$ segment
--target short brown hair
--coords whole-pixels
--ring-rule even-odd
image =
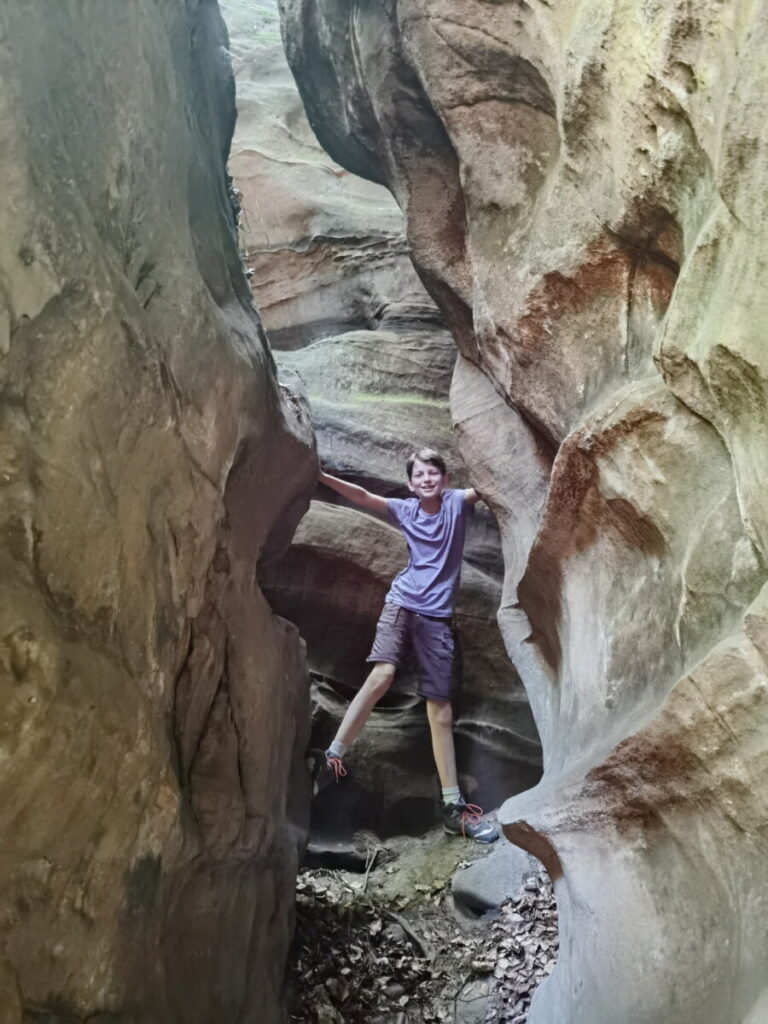
[[[429,448],[423,448],[409,455],[406,461],[406,468],[408,479],[412,478],[413,467],[416,460],[424,463],[428,463],[438,468],[443,476],[447,474],[447,469],[445,461],[439,453]]]

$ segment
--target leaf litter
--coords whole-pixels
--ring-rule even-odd
[[[535,988],[552,971],[558,952],[557,912],[551,882],[544,869],[527,875],[523,884],[493,917],[468,923],[454,908],[449,876],[411,885],[407,893],[395,893],[375,884],[376,876],[398,871],[392,865],[372,871],[369,864],[364,883],[355,873],[325,868],[303,870],[297,880],[296,928],[288,979],[291,1024],[525,1024]]]

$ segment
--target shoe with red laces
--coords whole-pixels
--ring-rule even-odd
[[[313,786],[313,795],[316,795],[330,784],[336,782],[347,775],[342,759],[331,754],[329,750],[323,751],[316,748],[309,751],[307,759]]]
[[[333,772],[335,777],[335,782],[337,782],[348,774],[343,764],[342,758],[331,753],[329,749],[325,751],[326,765],[326,769]]]
[[[499,830],[492,823],[482,820],[483,809],[476,805],[467,803],[462,799],[456,803],[448,804],[441,803],[441,808],[444,830],[448,835],[462,835],[475,841],[485,844],[494,843],[499,837]]]

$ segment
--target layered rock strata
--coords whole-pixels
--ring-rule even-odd
[[[530,1019],[537,1024],[758,1024],[768,1018],[768,946],[762,925],[768,893],[765,862],[768,696],[766,350],[763,343],[766,150],[761,104],[768,78],[763,48],[768,13],[753,4],[648,5],[394,0],[375,5],[327,0],[281,0],[289,55],[313,129],[336,161],[390,188],[406,214],[414,264],[446,316],[461,353],[451,397],[463,453],[503,528],[506,568],[500,620],[510,656],[526,685],[545,750],[543,783],[503,807],[506,835],[540,856],[556,879],[561,931],[560,963],[534,1000]]]
[[[224,0],[222,10],[228,25],[237,92],[238,115],[230,162],[241,205],[241,244],[258,306],[273,347],[283,349],[298,348],[323,335],[376,326],[383,318],[430,319],[434,313],[409,260],[401,213],[387,190],[347,171],[332,161],[318,144],[310,128],[284,54],[276,0]]]
[[[308,793],[302,779],[308,708],[303,651],[295,627],[274,616],[254,581],[261,555],[284,548],[305,506],[316,474],[312,435],[304,408],[280,389],[239,258],[225,166],[234,119],[234,93],[223,25],[215,2],[87,5],[65,0],[54,5],[5,4],[0,7],[0,224],[0,831],[0,986],[3,1021],[278,1022],[283,966],[291,931],[293,885]]]

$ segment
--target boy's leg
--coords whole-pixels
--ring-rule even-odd
[[[419,684],[419,693],[424,697],[431,736],[433,755],[443,790],[457,790],[458,784],[453,729],[453,717],[451,700],[454,660],[454,636],[449,620],[432,618],[421,614],[415,614],[413,618],[413,646],[420,669]]]
[[[347,748],[357,737],[364,726],[374,706],[388,690],[395,676],[396,666],[385,662],[375,663],[365,682],[347,709],[335,736],[329,747],[324,751],[310,751],[309,759],[315,794],[332,781],[337,781],[347,774],[343,764],[343,758]]]
[[[356,739],[366,722],[374,706],[388,691],[394,679],[397,666],[384,662],[380,662],[375,664],[362,687],[350,704],[344,716],[334,739],[347,747]]]
[[[409,635],[410,614],[400,606],[385,603],[378,621],[374,643],[368,661],[373,663],[373,667],[361,689],[350,704],[331,744],[325,752],[324,760],[327,767],[333,769],[336,779],[345,774],[342,759],[348,746],[356,739],[366,722],[374,706],[389,689],[394,679],[398,663]]]
[[[493,843],[500,835],[495,826],[481,819],[482,808],[466,804],[459,790],[453,732],[453,717],[450,699],[454,648],[453,636],[449,623],[417,614],[414,632],[414,646],[421,670],[420,692],[425,697],[434,757],[443,792],[441,807],[444,828],[447,833],[455,835],[460,834],[482,843]]]
[[[458,782],[453,731],[453,715],[450,701],[441,701],[427,698],[426,703],[427,715],[431,733],[433,754],[442,789],[451,789],[458,786]]]

